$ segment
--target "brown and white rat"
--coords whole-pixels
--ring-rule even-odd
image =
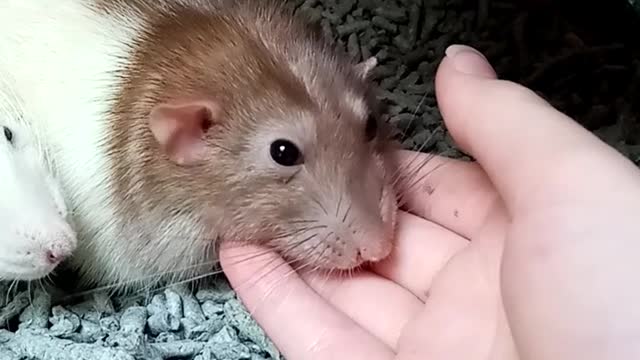
[[[210,272],[217,256],[215,250],[220,241],[254,242],[273,246],[294,265],[327,270],[352,269],[362,264],[386,258],[392,248],[397,204],[392,185],[395,172],[385,150],[390,146],[368,75],[377,62],[374,58],[356,64],[331,46],[317,29],[288,11],[281,1],[169,0],[57,0],[54,4],[40,0],[1,0],[0,5],[0,56],[8,60],[7,70],[18,79],[17,87],[32,112],[37,113],[37,127],[45,134],[68,199],[73,208],[80,241],[70,263],[87,283],[100,285],[139,280],[147,282],[151,276],[165,274],[173,280],[186,279]]]

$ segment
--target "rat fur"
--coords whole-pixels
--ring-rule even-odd
[[[293,15],[277,1],[117,0],[57,0],[55,6],[39,0],[4,0],[0,2],[0,53],[10,59],[6,69],[18,77],[16,88],[37,117],[34,125],[46,136],[67,197],[74,210],[74,219],[81,240],[69,264],[76,270],[85,284],[99,285],[186,279],[209,273],[215,266],[219,241],[255,242],[273,246],[295,266],[325,270],[345,270],[385,258],[392,250],[397,200],[392,189],[394,170],[386,154],[390,145],[375,96],[367,77],[376,63],[375,58],[356,64],[326,42],[318,28]]]
[[[29,116],[18,96],[12,91],[12,84],[8,75],[0,75],[0,175],[0,280],[36,280],[50,275],[62,261],[71,255],[77,244],[76,236],[67,218],[68,210],[61,188],[52,172],[44,147],[28,120]]]

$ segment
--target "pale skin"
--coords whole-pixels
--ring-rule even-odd
[[[341,359],[359,360],[476,359],[640,359],[640,224],[640,170],[628,160],[526,88],[497,78],[493,69],[480,54],[467,47],[452,46],[441,64],[436,80],[438,102],[448,128],[458,145],[478,161],[472,162],[435,158],[423,171],[439,167],[407,195],[407,211],[401,212],[395,250],[391,258],[348,278],[328,278],[321,274],[295,272],[274,253],[258,247],[223,247],[221,255],[224,271],[246,306],[288,360]],[[416,153],[405,151],[397,153],[398,162],[409,161]]]

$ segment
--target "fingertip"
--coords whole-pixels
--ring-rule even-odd
[[[438,69],[436,76],[436,95],[439,107],[448,131],[458,146],[477,160],[511,211],[521,206],[529,207],[543,203],[558,196],[549,188],[544,187],[541,194],[541,180],[563,192],[567,190],[559,184],[585,178],[594,179],[593,169],[600,167],[605,168],[612,165],[609,155],[598,165],[596,155],[612,153],[611,148],[574,120],[554,107],[530,88],[512,81],[497,79],[490,65],[482,55],[467,47],[451,46]],[[611,187],[606,177],[601,180],[601,188]],[[589,196],[594,186],[582,190],[585,196]],[[548,166],[551,158],[555,163],[554,167]]]
[[[435,78],[436,98],[443,117],[444,123],[457,145],[466,152],[471,154],[473,150],[473,144],[468,141],[467,136],[469,128],[465,122],[471,120],[474,111],[473,106],[474,97],[473,90],[480,88],[474,83],[496,80],[497,74],[484,55],[477,50],[468,46],[455,44],[448,47],[445,52],[445,56],[439,66]]]
[[[445,51],[445,58],[442,62],[448,64],[451,69],[457,73],[480,78],[495,79],[497,78],[497,74],[485,56],[479,51],[471,47],[465,45],[453,44],[448,47]]]

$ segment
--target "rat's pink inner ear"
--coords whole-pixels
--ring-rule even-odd
[[[215,123],[219,115],[219,108],[215,102],[188,100],[186,101],[176,101],[161,103],[155,106],[149,116],[149,126],[162,151],[168,156],[170,160],[180,165],[192,165],[204,160],[206,156],[206,148],[205,137],[206,133]]]

